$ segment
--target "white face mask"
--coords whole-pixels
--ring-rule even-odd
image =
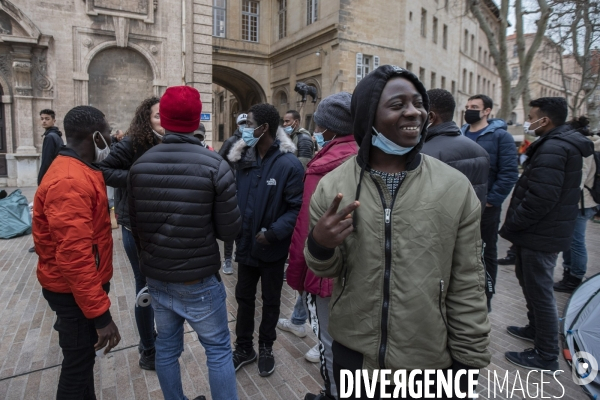
[[[93,139],[95,147],[95,158],[94,163],[98,163],[102,161],[108,156],[110,152],[110,148],[103,136],[101,135],[99,131],[97,131],[93,133]],[[95,140],[96,138],[96,134],[98,134],[101,138],[105,145],[105,149],[100,149],[97,145]]]
[[[536,135],[536,130],[540,128],[541,126],[532,130],[530,129],[529,129],[531,125],[539,121],[545,117],[543,117],[533,122],[525,122],[523,123],[523,127],[524,133],[529,135],[534,136]]]

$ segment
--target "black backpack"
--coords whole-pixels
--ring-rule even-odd
[[[596,171],[594,176],[594,180],[593,184],[591,188],[586,185],[585,187],[590,193],[594,201],[598,204],[600,204],[600,152],[596,152],[593,153],[596,169]]]

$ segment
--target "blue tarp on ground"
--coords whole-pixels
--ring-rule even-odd
[[[31,233],[31,218],[26,197],[22,194],[20,189],[17,189],[5,198],[0,200],[0,239],[8,239]]]

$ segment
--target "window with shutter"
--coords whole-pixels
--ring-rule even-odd
[[[362,78],[363,76],[363,57],[362,53],[357,53],[356,56],[356,84],[358,84]]]

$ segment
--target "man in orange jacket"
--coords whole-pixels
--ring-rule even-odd
[[[64,357],[58,385],[57,399],[95,399],[93,369],[97,350],[103,349],[104,355],[118,344],[121,338],[117,327],[113,321],[109,309],[111,304],[108,295],[113,270],[112,261],[112,250],[113,246],[107,196],[102,172],[91,163],[100,161],[109,154],[110,130],[102,112],[90,106],[78,106],[69,111],[63,120],[67,142],[48,170],[36,193],[34,201],[33,232],[35,248],[39,256],[37,275],[44,296],[57,317],[54,327],[59,332],[59,343]]]

